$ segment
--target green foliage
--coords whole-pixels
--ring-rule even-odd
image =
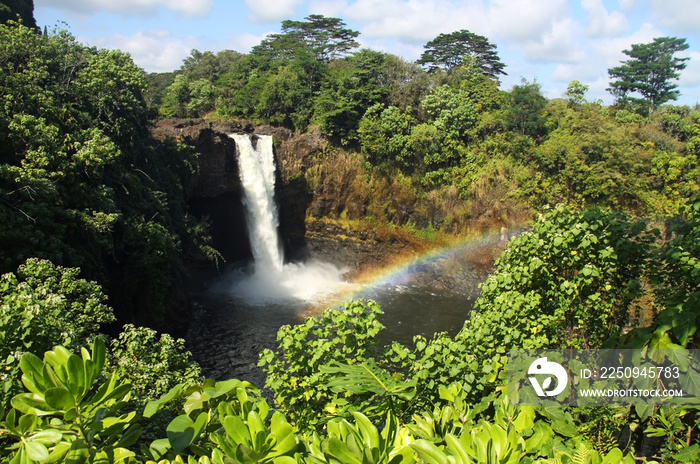
[[[571,104],[578,105],[582,104],[586,102],[585,98],[585,94],[588,90],[589,86],[583,84],[577,80],[573,80],[569,82],[565,95]]]
[[[700,196],[696,195],[689,202],[690,212],[686,220],[677,226],[675,237],[658,250],[653,265],[651,280],[654,286],[657,301],[664,306],[650,327],[639,327],[622,337],[618,344],[623,347],[636,348],[654,347],[660,349],[670,349],[681,348],[696,349],[700,344],[700,334],[697,330],[700,320],[700,223]]]
[[[304,21],[298,21],[286,20],[282,22],[282,29],[284,34],[303,43],[315,56],[319,61],[332,60],[343,56],[360,45],[354,39],[359,36],[359,32],[344,28],[345,24],[340,18],[326,17],[322,15],[315,14],[306,17]]]
[[[481,295],[475,304],[475,309],[461,331],[454,338],[442,333],[429,340],[415,336],[415,350],[403,356],[401,362],[408,373],[407,377],[417,379],[422,388],[422,401],[439,403],[441,386],[459,382],[472,403],[484,408],[505,381],[505,367],[508,348],[599,348],[608,340],[615,339],[631,321],[633,301],[642,295],[641,283],[648,259],[651,236],[644,233],[645,224],[628,222],[623,216],[598,211],[572,212],[561,206],[541,215],[531,231],[511,240],[496,264],[495,270],[481,286]]]
[[[160,109],[161,115],[168,117],[202,117],[207,113],[214,110],[217,97],[217,92],[214,86],[207,79],[199,79],[191,82],[184,74],[176,75],[172,84],[166,89]]]
[[[320,125],[325,135],[335,141],[345,145],[355,142],[357,138],[357,131],[361,118],[370,107],[385,100],[388,89],[382,85],[383,75],[383,68],[386,58],[385,54],[367,49],[363,49],[344,59],[335,61],[331,67],[318,95],[315,100],[314,115],[311,121]]]
[[[177,294],[183,274],[181,252],[190,245],[183,189],[192,166],[193,155],[170,142],[157,142],[149,135],[148,110],[143,97],[144,83],[142,72],[126,53],[91,48],[78,44],[73,37],[60,30],[45,37],[26,27],[0,24],[0,85],[6,91],[4,103],[0,108],[0,143],[4,148],[0,160],[0,219],[5,226],[0,232],[0,247],[3,251],[0,268],[3,273],[13,270],[29,257],[49,259],[58,265],[80,268],[84,277],[98,282],[111,296],[112,305],[119,316],[133,318],[137,313],[147,320],[170,307],[172,295]]]
[[[510,103],[507,110],[507,123],[509,128],[530,136],[535,137],[539,135],[543,132],[544,120],[542,116],[542,112],[546,104],[546,100],[541,93],[541,85],[534,81],[530,83],[523,79],[520,85],[515,85],[510,93]]]
[[[676,84],[670,81],[678,79],[680,70],[685,69],[688,58],[678,58],[673,55],[690,48],[685,39],[672,37],[660,37],[647,44],[633,44],[630,50],[623,50],[623,53],[631,58],[623,62],[621,66],[609,69],[608,73],[611,80],[609,90],[621,104],[640,102],[640,100],[629,95],[640,94],[645,102],[652,110],[670,100],[676,100],[679,95]]]
[[[324,365],[319,368],[322,373],[331,375],[331,379],[326,385],[336,392],[347,392],[358,395],[373,393],[373,404],[364,409],[365,413],[375,413],[376,409],[380,414],[388,411],[395,416],[400,416],[406,403],[413,399],[416,394],[416,380],[403,381],[393,377],[390,373],[379,367],[374,360],[370,358],[354,364]]]
[[[359,123],[358,136],[362,148],[362,152],[373,165],[378,166],[384,163],[397,166],[401,169],[407,171],[416,168],[416,163],[419,159],[416,152],[411,149],[411,141],[409,137],[415,124],[415,120],[408,113],[409,109],[403,113],[396,107],[391,106],[385,109],[382,104],[376,104],[368,109]]]
[[[121,462],[135,455],[128,448],[136,442],[141,428],[135,423],[138,417],[135,411],[119,414],[129,397],[130,385],[126,383],[119,383],[115,374],[100,384],[100,377],[105,361],[106,348],[101,338],[96,337],[90,352],[82,348],[80,357],[59,346],[45,353],[43,361],[31,353],[25,353],[20,360],[23,384],[29,392],[16,395],[12,400],[12,408],[0,425],[0,429],[12,444],[1,451],[10,462],[60,462],[64,460],[72,462]]]
[[[481,286],[482,294],[475,306],[478,316],[488,313],[506,313],[512,303],[524,299],[532,299],[539,301],[537,314],[522,314],[514,320],[531,321],[522,331],[538,334],[540,346],[588,348],[600,347],[606,340],[619,336],[622,330],[630,321],[629,310],[633,301],[641,295],[641,282],[648,258],[653,235],[645,235],[645,224],[628,222],[624,216],[594,210],[571,212],[560,206],[540,216],[533,229],[512,240],[497,262],[495,271]],[[513,340],[503,340],[505,345],[512,346]],[[475,320],[469,324],[479,325],[480,321]],[[513,336],[517,341],[517,336],[510,326]]]
[[[331,375],[320,370],[320,366],[328,366],[334,363],[355,364],[372,356],[376,343],[376,335],[383,327],[376,319],[381,312],[378,305],[372,301],[354,301],[344,305],[340,310],[326,310],[321,315],[307,319],[304,324],[292,327],[284,325],[278,332],[279,347],[277,351],[265,350],[261,352],[259,365],[264,367],[267,376],[266,387],[274,393],[276,404],[288,411],[299,427],[314,426],[326,413],[326,407],[335,410],[337,405],[344,406],[350,401],[360,401],[362,397],[345,399],[330,387]]]
[[[148,402],[158,399],[178,384],[182,384],[185,389],[199,382],[201,375],[199,366],[191,360],[191,354],[186,350],[182,339],[174,339],[168,334],[159,335],[153,329],[126,324],[117,339],[112,340],[108,368],[122,379],[132,384],[132,396],[128,406],[134,410],[142,410]],[[142,424],[145,438],[156,438],[158,434],[177,413],[180,405],[173,404]]]
[[[477,113],[473,103],[468,93],[464,90],[456,90],[446,85],[433,89],[421,104],[428,114],[428,121],[452,139],[459,140],[463,139],[467,131],[470,130],[477,120]]]
[[[695,309],[696,313],[700,305],[700,195],[696,195],[689,201],[690,209],[686,222],[676,229],[676,237],[663,247],[661,257],[663,265],[659,275],[660,281],[657,285],[659,296],[668,306],[682,305],[688,309]]]
[[[450,70],[461,65],[465,60],[473,59],[482,74],[497,81],[498,75],[507,75],[503,70],[505,66],[500,60],[496,51],[496,46],[488,42],[487,38],[465,30],[461,30],[452,33],[439,35],[424,46],[426,50],[417,63],[428,67],[429,73],[441,68]]]
[[[74,350],[88,343],[99,333],[101,324],[113,322],[114,318],[111,308],[105,305],[106,297],[98,284],[78,278],[79,269],[56,266],[47,260],[30,259],[15,272],[0,276],[0,368],[2,380],[2,393],[0,405],[8,405],[10,398],[19,391],[20,359],[25,352],[44,352],[57,343]]]
[[[345,419],[334,419],[327,424],[327,437],[322,439],[316,435],[312,437],[310,445],[310,454],[305,462],[316,464],[337,463],[344,464],[390,464],[411,463],[415,462],[412,451],[404,442],[407,437],[406,430],[400,426],[394,416],[388,413],[384,426],[380,432],[377,428],[366,416],[359,412],[352,413],[354,424]]]
[[[312,94],[313,86],[309,86],[310,77],[302,63],[297,62],[280,68],[277,73],[270,77],[260,94],[260,100],[255,113],[257,117],[270,123],[300,130],[305,129],[310,120],[312,108]]]
[[[202,383],[183,390],[180,383],[158,400],[149,403],[144,412],[144,417],[150,417],[165,405],[184,393],[184,413],[173,419],[166,428],[167,438],[157,440],[151,443],[148,453],[152,458],[159,459],[165,456],[171,457],[182,455],[187,449],[201,459],[214,463],[233,462],[243,464],[263,463],[288,464],[296,462],[293,457],[298,445],[298,439],[283,413],[271,411],[267,403],[251,384],[233,379],[217,383],[208,379]]]

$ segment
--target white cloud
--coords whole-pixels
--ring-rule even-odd
[[[255,46],[259,44],[267,34],[261,36],[248,33],[233,33],[228,36],[226,43],[219,44],[214,51],[229,49],[237,51],[241,53],[248,53]]]
[[[588,22],[586,29],[586,34],[591,37],[595,37],[618,36],[626,32],[628,28],[628,23],[626,17],[620,11],[615,11],[608,13],[607,9],[601,0],[581,0],[581,7],[586,11]]]
[[[538,38],[524,41],[520,45],[525,56],[530,60],[537,62],[579,62],[585,59],[586,54],[577,42],[576,31],[579,25],[569,17],[555,22],[549,26],[549,30],[544,30]]]
[[[109,0],[35,0],[35,7],[48,7],[63,11],[75,13],[82,15],[90,15],[100,12],[105,12],[121,14],[125,16],[152,16],[156,14],[159,8],[169,9],[186,17],[205,17],[210,13],[214,0],[181,0],[174,2],[167,0],[121,0],[117,1]]]
[[[700,19],[700,2],[697,0],[675,0],[671,2],[668,0],[650,0],[649,2],[654,12],[653,15],[655,20],[657,20],[660,26],[668,28],[672,34],[697,34],[698,30],[698,23]]]
[[[341,0],[315,0],[310,3],[309,10],[314,13],[340,17],[360,23],[361,38],[394,40],[398,43],[413,47],[424,44],[441,33],[448,33],[464,29],[489,37],[492,31],[484,19],[487,12],[482,0],[457,1],[451,0],[357,0],[351,3]]]
[[[285,19],[289,19],[293,17],[298,6],[302,4],[304,0],[245,0],[250,12],[248,18],[251,22],[258,23],[278,22]]]
[[[138,32],[129,36],[118,34],[107,36],[91,44],[102,48],[117,49],[130,53],[135,63],[148,72],[166,72],[179,69],[184,59],[189,56],[192,49],[201,47],[194,37],[173,37],[171,31],[162,29],[160,30]]]
[[[500,37],[506,40],[515,40],[519,41],[528,40],[537,41],[546,34],[551,32],[556,22],[568,17],[569,13],[568,3],[564,0],[491,0],[489,16],[483,19],[490,23]]]
[[[679,57],[689,57],[691,60],[686,61],[687,67],[682,71],[680,71],[679,85],[688,88],[695,88],[697,94],[700,90],[700,52],[694,51],[676,55]]]

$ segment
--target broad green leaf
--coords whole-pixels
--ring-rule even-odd
[[[158,439],[153,441],[149,446],[149,452],[153,455],[155,459],[158,459],[167,453],[169,449],[171,449],[170,441],[166,438],[161,438],[163,439]]]
[[[366,416],[359,412],[351,412],[359,429],[364,445],[369,448],[377,448],[380,446],[379,433],[377,429],[369,420]]]
[[[554,421],[552,424],[552,429],[557,433],[564,436],[569,437],[574,437],[578,435],[578,430],[575,426],[568,422],[562,421]]]
[[[33,414],[40,416],[50,414],[54,409],[47,405],[42,396],[34,393],[22,393],[24,394],[19,394],[13,397],[11,401],[12,406],[19,411],[25,414]]]
[[[106,348],[105,343],[102,337],[96,336],[93,342],[92,348],[91,359],[94,363],[94,367],[93,371],[95,378],[103,369],[106,358]]]
[[[468,441],[468,434],[465,434],[458,438],[452,434],[447,434],[445,437],[445,441],[449,450],[450,450],[453,455],[459,457],[459,462],[466,464],[470,462],[469,453],[470,449]]]
[[[180,415],[170,422],[166,430],[167,437],[172,448],[175,453],[179,453],[185,450],[194,440],[196,435],[194,422],[186,415]]]
[[[43,461],[49,458],[49,454],[48,450],[45,445],[39,442],[29,441],[24,443],[24,447],[28,458],[33,461]]]
[[[237,416],[230,416],[222,418],[221,422],[228,436],[236,443],[250,443],[251,439],[251,436],[248,428],[241,418]]]
[[[86,385],[85,380],[85,375],[83,361],[81,358],[76,355],[71,355],[67,360],[68,386],[72,394],[77,397],[81,397],[88,390],[91,385]]]
[[[602,460],[602,464],[620,464],[623,460],[623,455],[622,451],[618,448],[614,448],[608,453],[604,456]]]
[[[445,453],[432,443],[422,439],[418,439],[409,445],[413,450],[417,452],[426,463],[437,464],[449,464],[449,460]]]
[[[21,434],[26,434],[34,429],[37,423],[37,416],[33,414],[25,414],[19,418],[18,423],[18,428]]]
[[[63,437],[62,433],[57,430],[46,429],[48,430],[42,430],[29,437],[27,440],[41,443],[45,445],[53,445],[59,442]]]
[[[672,460],[685,463],[695,463],[700,461],[700,446],[696,443],[686,447],[671,456]]]
[[[180,383],[171,388],[167,393],[162,396],[157,400],[149,401],[144,410],[143,417],[149,418],[153,416],[162,406],[166,404],[179,395],[184,385]]]
[[[76,402],[72,393],[64,388],[60,387],[53,387],[46,390],[45,396],[45,400],[48,405],[53,408],[60,411],[67,411],[76,406]]]
[[[547,422],[540,420],[534,423],[532,435],[526,440],[525,445],[527,451],[532,453],[537,452],[542,448],[543,444],[551,440],[554,436],[554,432],[551,427]]]
[[[346,464],[362,464],[363,462],[361,458],[351,452],[346,443],[342,442],[342,441],[335,437],[328,438],[327,445],[328,453],[338,459],[341,463]]]
[[[31,393],[40,393],[45,387],[42,381],[43,377],[42,373],[43,369],[43,361],[32,353],[27,352],[22,355],[19,364],[23,373],[22,380],[24,384]]]

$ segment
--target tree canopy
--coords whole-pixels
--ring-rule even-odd
[[[354,40],[359,36],[359,32],[344,27],[345,23],[339,18],[326,17],[322,15],[311,15],[306,17],[304,21],[298,21],[286,20],[282,22],[282,33],[270,35],[254,48],[254,53],[270,56],[274,58],[284,58],[293,59],[296,54],[296,50],[300,48],[308,48],[317,59],[324,61],[329,61],[343,56],[359,46],[359,42]]]
[[[34,16],[34,4],[33,0],[0,0],[0,23],[7,23],[8,20],[16,21],[18,16],[26,27],[38,28]]]
[[[653,109],[670,100],[676,100],[680,94],[677,90],[677,85],[673,81],[679,78],[679,71],[686,69],[688,57],[680,58],[673,55],[689,48],[685,38],[666,37],[654,38],[652,43],[640,44],[633,44],[631,49],[622,52],[631,58],[622,62],[622,65],[608,70],[609,76],[612,80],[608,89],[620,103],[645,103]],[[636,93],[642,96],[642,101],[630,95]]]
[[[464,29],[447,34],[440,34],[424,46],[425,51],[417,63],[426,66],[429,72],[433,72],[438,69],[450,70],[463,64],[466,56],[476,58],[475,62],[483,74],[495,79],[500,75],[507,75],[504,71],[505,65],[500,60],[496,51],[496,46],[490,43],[487,38]]]

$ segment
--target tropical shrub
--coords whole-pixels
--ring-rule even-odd
[[[431,341],[419,336],[415,338],[416,349],[402,361],[411,378],[417,378],[430,401],[439,401],[438,387],[462,380],[473,404],[487,400],[505,380],[504,366],[510,348],[600,348],[606,340],[614,340],[621,335],[623,329],[633,322],[633,302],[643,294],[642,283],[654,234],[646,234],[644,223],[631,223],[622,215],[594,210],[575,212],[560,206],[541,215],[531,230],[510,241],[495,265],[494,271],[481,286],[481,295],[463,329],[453,338],[445,334],[437,334]]]
[[[191,360],[191,353],[186,350],[182,339],[174,339],[168,334],[160,334],[149,328],[126,324],[118,338],[112,340],[108,365],[109,370],[116,373],[120,379],[131,382],[132,392],[128,407],[139,412],[151,401],[158,399],[179,383],[187,388],[199,382],[201,377],[200,367]],[[156,438],[158,434],[177,413],[181,405],[172,402],[155,416],[142,423],[143,430],[142,435],[148,438]]]
[[[28,392],[15,395],[11,401],[13,409],[8,412],[0,426],[3,444],[0,448],[0,454],[10,462],[26,463],[41,462],[122,462],[136,454],[128,449],[138,440],[140,428],[136,421],[139,415],[134,411],[120,413],[129,397],[130,384],[119,382],[115,374],[106,374],[106,381],[101,377],[106,355],[106,349],[103,339],[96,337],[89,352],[82,347],[80,357],[60,345],[46,352],[43,360],[30,353],[25,353],[20,360],[23,383]]]
[[[78,278],[79,269],[56,266],[49,261],[32,258],[19,267],[16,273],[8,273],[0,276],[0,351],[1,405],[8,406],[10,398],[20,390],[20,360],[24,352],[42,353],[57,343],[71,349],[76,349],[91,342],[100,331],[100,325],[115,321],[112,311],[105,303],[107,297],[96,283]]]
[[[274,393],[276,405],[285,410],[300,428],[313,426],[323,417],[348,404],[348,400],[336,392],[328,384],[331,375],[322,371],[320,366],[329,366],[336,363],[347,364],[355,364],[374,356],[377,342],[376,335],[383,327],[376,318],[381,312],[377,303],[372,301],[351,301],[338,310],[328,309],[318,316],[308,318],[304,324],[293,326],[283,326],[278,333],[279,348],[275,351],[265,349],[261,352],[259,365],[263,367],[267,374],[266,387]]]

